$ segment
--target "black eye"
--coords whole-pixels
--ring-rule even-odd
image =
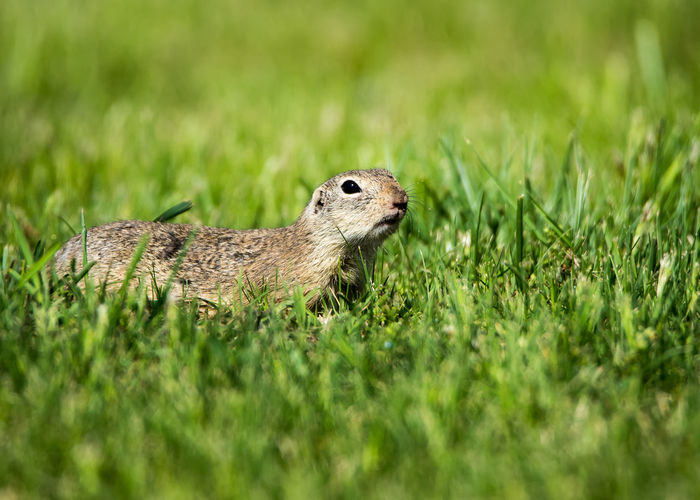
[[[342,189],[344,193],[349,194],[358,193],[362,191],[361,189],[354,181],[350,180],[346,180],[341,186],[341,190]]]

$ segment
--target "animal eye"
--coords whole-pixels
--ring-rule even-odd
[[[354,181],[350,180],[346,180],[341,186],[341,190],[342,189],[344,193],[349,194],[358,193],[362,191],[361,189]]]

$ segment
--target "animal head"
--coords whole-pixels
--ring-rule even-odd
[[[302,216],[308,221],[313,221],[314,227],[321,229],[325,233],[335,233],[351,246],[365,245],[378,246],[397,229],[407,210],[408,196],[390,172],[384,169],[370,169],[344,172],[328,180],[316,189]]]

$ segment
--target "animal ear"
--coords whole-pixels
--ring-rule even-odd
[[[326,193],[319,187],[314,193],[312,199],[313,213],[315,214],[322,210],[325,204],[326,200]]]

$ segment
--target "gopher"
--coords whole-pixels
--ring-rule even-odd
[[[301,286],[308,306],[315,307],[329,299],[336,301],[340,293],[352,298],[364,289],[366,271],[371,271],[377,250],[386,238],[396,231],[407,210],[409,196],[389,171],[384,169],[348,171],[332,177],[315,190],[310,200],[295,223],[285,227],[247,230],[141,221],[120,221],[91,228],[87,232],[87,262],[94,262],[88,277],[102,283],[110,290],[121,286],[140,242],[147,236],[148,241],[135,269],[131,286],[137,286],[142,279],[152,292],[168,283],[170,298],[199,299],[206,304],[226,304],[235,301],[246,303],[263,291],[272,294],[273,300],[282,300],[294,287]],[[60,277],[81,272],[83,259],[83,242],[80,234],[67,241],[54,257],[53,268]]]

